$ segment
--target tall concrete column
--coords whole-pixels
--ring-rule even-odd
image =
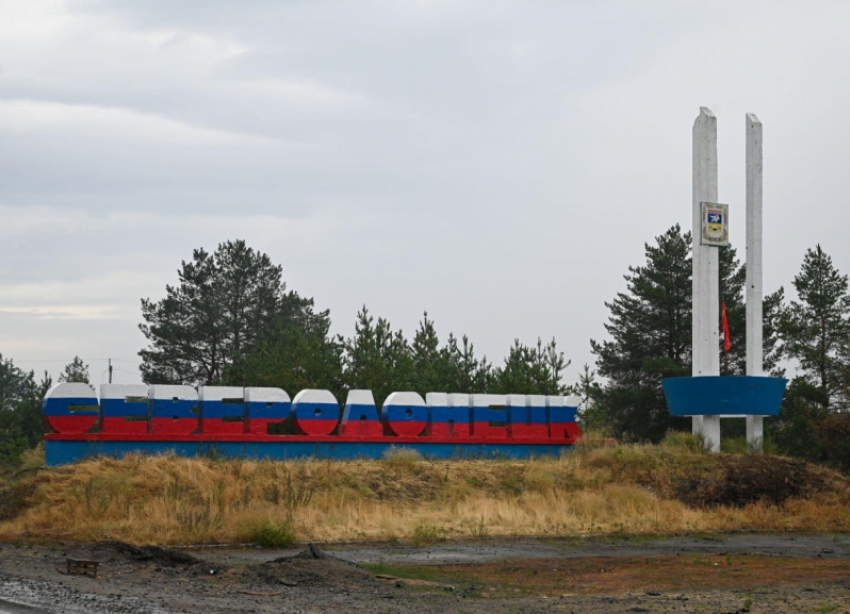
[[[719,346],[719,248],[701,244],[702,227],[701,202],[718,202],[717,129],[716,117],[710,109],[701,106],[700,113],[693,126],[693,190],[692,197],[693,225],[693,247],[692,251],[693,273],[693,361],[692,376],[716,376],[720,375]],[[692,428],[694,433],[702,433],[710,450],[716,452],[720,450],[720,419],[718,415],[693,416]]]
[[[762,266],[762,201],[763,187],[762,124],[755,114],[746,114],[746,375],[751,376],[763,376],[763,311],[762,307],[763,291]],[[751,415],[746,417],[747,443],[752,448],[761,450],[763,442],[763,417]]]

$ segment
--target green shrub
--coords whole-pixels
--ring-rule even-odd
[[[415,528],[410,538],[411,543],[415,546],[419,547],[434,543],[443,539],[445,534],[445,530],[429,523],[420,523]]]
[[[264,548],[285,548],[292,547],[296,542],[296,534],[293,524],[287,521],[283,522],[274,522],[266,520],[250,531],[248,537],[249,541],[258,545]]]

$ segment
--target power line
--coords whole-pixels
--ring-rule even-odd
[[[39,362],[37,363],[54,362],[70,362],[74,359],[53,359],[37,360],[39,359],[31,360],[18,360],[12,359],[14,362],[19,364],[24,363],[32,363]]]
[[[113,371],[127,374],[134,375],[139,375],[139,372],[133,372],[125,370],[114,368],[113,367]]]
[[[12,359],[13,362],[17,364],[28,363],[48,363],[61,362],[68,363],[72,362],[74,358],[68,359],[41,359],[20,360]],[[90,358],[78,357],[84,362],[108,361],[110,360],[138,364],[143,364],[143,361],[115,358]]]

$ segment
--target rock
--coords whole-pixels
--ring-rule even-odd
[[[326,554],[320,549],[312,543],[308,543],[308,548],[313,558],[318,559],[324,559],[328,558]]]

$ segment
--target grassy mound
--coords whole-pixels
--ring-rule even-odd
[[[302,461],[282,462],[133,456],[121,460],[99,459],[42,471],[0,486],[0,539],[120,540],[136,544],[174,544],[241,542],[286,545],[294,539],[315,540],[405,539],[417,544],[446,538],[531,535],[558,536],[597,533],[652,533],[730,530],[788,531],[850,531],[850,483],[841,474],[787,458],[763,455],[706,454],[694,445],[657,446],[579,447],[557,459],[428,461],[403,451],[381,461]]]

